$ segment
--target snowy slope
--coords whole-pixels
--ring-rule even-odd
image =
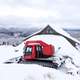
[[[80,79],[80,75],[78,73],[78,75],[75,73],[80,72],[80,68],[76,68],[70,61],[71,60],[67,59],[64,65],[64,66],[57,70],[45,67],[43,67],[36,65],[32,64],[34,65],[14,64],[0,64],[0,80],[78,80]],[[80,61],[79,60],[80,55],[79,57],[79,52],[64,38],[62,36],[48,35],[40,35],[38,36],[39,35],[35,36],[27,40],[42,40],[49,44],[53,44],[55,47],[55,49],[57,53],[58,54],[54,54],[57,56],[58,55],[67,55],[73,58],[74,61],[78,66]],[[0,62],[5,62],[5,60],[7,60],[11,58],[16,57],[23,55],[23,49],[24,43],[21,44],[17,47],[9,46],[5,45],[7,46],[0,46]],[[61,48],[59,51],[58,48],[61,47]],[[16,52],[15,51],[15,50],[20,50]],[[71,73],[72,71],[72,75],[68,73]],[[66,70],[68,71],[66,72],[65,70]],[[68,68],[66,69],[64,68]]]
[[[20,56],[24,53],[20,52],[19,53],[15,51],[15,47],[11,46],[3,45],[4,46],[0,46],[0,63],[2,63],[9,59]]]
[[[76,77],[71,75],[67,74],[64,73],[59,71],[60,70],[50,69],[52,68],[43,67],[36,65],[30,65],[16,64],[9,65],[1,64],[0,67],[0,80],[79,80],[79,76]]]
[[[51,35],[38,35],[34,36],[28,39],[29,40],[41,40],[49,44],[53,44],[55,47],[55,54],[56,52],[55,56],[66,56],[70,57],[66,59],[64,65],[62,66],[57,70],[45,67],[42,67],[38,65],[34,65],[34,64],[32,65],[28,64],[30,65],[26,64],[27,65],[21,64],[1,64],[3,62],[4,62],[9,59],[23,55],[23,52],[24,42],[18,46],[17,47],[9,46],[5,45],[7,46],[0,46],[0,75],[0,80],[79,80],[80,78],[80,52],[68,42],[65,38],[61,36]],[[60,31],[62,34],[70,36],[69,34],[65,33],[65,32],[60,30]],[[74,64],[72,63],[73,61],[74,63]]]
[[[79,75],[75,76],[68,74],[67,74],[63,72],[61,71],[63,70],[57,70],[45,67],[42,67],[38,65],[33,65],[35,64],[31,65],[29,65],[25,64],[27,65],[21,64],[2,64],[0,63],[0,80],[78,80],[79,79]],[[0,55],[0,62],[3,62],[8,59],[15,57],[17,57],[23,54],[19,52],[16,52],[14,51],[16,48],[12,46],[6,46],[8,45],[4,46],[0,46],[0,53],[3,53],[1,54]],[[19,46],[19,47],[23,47],[23,44]]]
[[[32,65],[28,64],[30,65],[25,64],[27,65],[21,64],[0,64],[0,80],[79,80],[80,79],[80,75],[74,75],[66,74],[64,70],[63,72],[62,69],[59,69],[57,70],[45,67],[42,67],[38,65],[33,65],[35,64]],[[21,52],[19,55],[19,52],[14,52],[15,48],[11,46],[0,46],[0,53],[3,53],[1,54],[0,55],[0,61],[2,61],[2,62],[6,60],[7,59],[15,57],[22,55]],[[75,67],[73,65],[69,63],[70,61],[69,60],[65,62],[67,63],[64,65],[68,68],[70,68]],[[22,43],[22,46],[20,45],[19,47],[22,47],[24,45]],[[74,70],[75,72],[77,71],[75,70]],[[73,69],[69,70],[70,71]]]

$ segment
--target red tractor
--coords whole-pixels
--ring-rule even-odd
[[[37,64],[48,67],[52,67],[57,68],[58,66],[58,65],[53,57],[54,57],[55,51],[54,46],[46,43],[40,40],[35,40],[37,41],[26,41],[25,44],[23,53],[25,54],[20,58],[20,59],[18,63],[27,64]]]
[[[45,42],[38,40],[36,41],[26,41],[25,44],[24,50],[23,54],[24,52],[23,59],[26,60],[31,60],[41,58],[47,58],[53,56],[55,52],[54,47],[54,46],[47,44]]]
[[[63,62],[61,58],[60,57],[56,57],[54,56],[55,52],[55,50],[54,46],[46,43],[40,40],[35,40],[37,41],[31,40],[33,41],[26,41],[24,46],[23,53],[24,53],[23,56],[17,57],[18,58],[13,58],[9,60],[6,62],[4,63],[13,63],[28,64],[37,64],[48,67],[58,68],[62,63]]]

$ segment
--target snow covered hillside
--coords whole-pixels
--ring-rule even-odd
[[[59,69],[57,70],[45,67],[43,67],[38,65],[32,64],[34,65],[30,65],[24,64],[26,65],[22,64],[0,64],[0,80],[79,80],[80,75],[75,75],[67,74],[63,71],[61,70],[63,69]],[[2,54],[0,54],[0,61],[4,62],[6,60],[12,57],[12,58],[15,57],[22,55],[22,54],[17,53],[19,52],[15,52],[15,48],[11,46],[0,46],[0,50]],[[71,65],[70,62],[66,61],[66,64],[64,64],[68,66],[67,68],[72,67],[73,67],[72,63]],[[67,64],[68,62],[68,65]]]
[[[80,51],[75,48],[75,47],[70,44],[72,43],[69,43],[67,39],[66,39],[60,35],[54,35],[49,34],[45,35],[36,35],[26,40],[26,41],[30,40],[28,41],[33,40],[41,40],[47,43],[48,44],[52,44],[55,48],[55,56],[56,56],[63,60],[64,62],[58,69],[54,69],[46,67],[43,67],[39,65],[33,64],[19,64],[15,63],[11,64],[4,64],[4,62],[12,58],[18,57],[23,55],[23,51],[24,43],[23,41],[19,46],[16,47],[4,45],[5,46],[0,46],[0,80],[80,80]],[[67,35],[71,37],[70,35],[65,33],[64,31],[60,30],[63,34],[64,32],[64,35]]]
[[[33,65],[24,64],[26,65],[22,64],[0,64],[0,73],[1,77],[0,75],[0,80],[79,80],[80,78],[80,68],[75,67],[73,64],[72,64],[70,59],[67,59],[65,62],[65,63],[61,68],[57,70],[45,67],[44,67],[37,65],[33,64]],[[24,45],[23,43],[17,47],[9,46],[5,45],[7,46],[0,46],[0,54],[1,52],[0,57],[0,62],[4,62],[9,59],[15,57],[21,56],[23,53],[22,54],[22,49]],[[53,40],[49,41],[46,41],[47,40],[46,37],[43,36],[45,35],[39,37],[42,38],[44,37],[46,40],[44,41],[49,42],[47,43],[53,42],[54,38],[56,38],[57,40],[58,38],[62,45],[62,42],[64,42],[64,45],[61,46],[60,43],[59,43],[55,42],[57,43],[55,47],[56,47],[56,52],[59,44],[59,47],[65,46],[66,43],[70,49],[71,48],[77,52],[75,53],[77,58],[79,55],[77,55],[78,53],[74,48],[73,49],[66,40],[60,36],[59,37],[59,39],[58,37],[58,36],[54,36]],[[69,56],[70,53],[68,54],[67,52],[70,52],[70,51],[65,52],[67,53],[65,54]],[[47,36],[47,38],[49,38],[53,36],[51,35],[52,36]],[[36,35],[33,39],[36,37],[37,40],[37,36]],[[60,51],[59,49],[58,54],[60,54],[59,50]],[[19,50],[20,51],[15,51],[15,50]],[[63,55],[62,52],[61,54]],[[72,75],[71,73],[72,71]],[[31,39],[32,41],[32,38]],[[61,40],[60,39],[61,37]]]

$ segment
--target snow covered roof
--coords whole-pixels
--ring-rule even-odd
[[[80,44],[80,41],[78,41],[78,40],[70,36],[71,35],[66,32],[61,27],[55,26],[52,25],[50,26],[50,25],[47,25],[46,27],[43,27],[41,28],[42,29],[27,37],[25,40],[35,35],[41,35],[41,34],[52,34],[52,35],[60,35],[64,37],[75,47],[76,43]],[[52,27],[51,27],[52,26]]]

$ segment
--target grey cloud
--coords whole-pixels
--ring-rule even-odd
[[[55,19],[52,15],[48,15],[48,17],[44,18],[46,17],[42,17],[38,18],[37,22],[35,22],[40,24],[41,23],[47,23],[60,24],[64,26],[65,25],[80,26],[80,21],[79,23],[80,19],[80,0],[0,0],[0,4],[5,5],[3,6],[9,5],[7,6],[14,7],[23,6],[33,8],[42,9],[50,11],[52,11],[52,13],[55,13],[55,9],[60,16],[60,18],[59,19]],[[7,23],[11,24],[14,23],[15,25],[15,22],[19,24],[20,23],[25,24],[34,22],[34,20],[30,18],[31,19],[27,18],[23,19],[21,18],[17,19],[19,18],[15,19],[17,18],[12,19],[14,18],[8,18],[8,19]],[[4,21],[5,19],[2,21],[6,23],[6,21]],[[1,23],[1,19],[0,21]]]
[[[5,5],[3,6],[7,5],[11,7],[15,7],[22,6],[34,8],[46,8],[47,6],[47,0],[0,0],[0,4]]]

